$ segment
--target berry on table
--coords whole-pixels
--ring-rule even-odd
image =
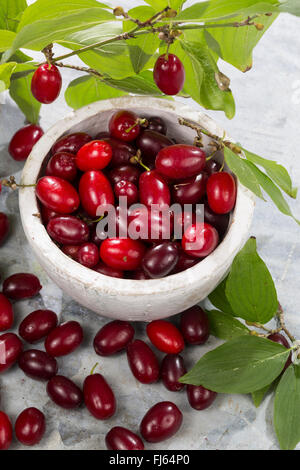
[[[25,161],[31,152],[33,147],[43,135],[44,133],[41,127],[37,125],[32,124],[28,124],[17,131],[12,138],[9,144],[9,152],[12,158],[17,161]]]

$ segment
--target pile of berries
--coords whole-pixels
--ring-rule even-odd
[[[178,143],[168,136],[165,122],[159,116],[142,119],[132,112],[122,110],[114,113],[109,122],[109,132],[102,132],[94,139],[86,133],[79,132],[64,136],[53,145],[49,156],[43,167],[44,175],[37,181],[36,194],[40,204],[42,220],[49,235],[64,253],[83,265],[100,273],[113,277],[133,279],[147,279],[160,278],[183,271],[193,266],[213,252],[225,235],[236,198],[236,183],[234,177],[223,169],[220,163],[206,156],[203,149],[193,145]],[[106,207],[114,207],[114,235],[110,234],[106,226],[96,223],[107,214]],[[11,153],[18,154],[19,142],[14,135],[10,148]],[[120,201],[125,198],[127,202],[125,212]],[[178,213],[174,208],[174,204],[180,209]]]

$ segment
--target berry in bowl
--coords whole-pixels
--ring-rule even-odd
[[[200,126],[215,135],[223,136],[223,131],[208,116],[179,104],[151,98],[129,97],[95,103],[75,112],[53,127],[39,140],[27,161],[22,175],[22,184],[37,186],[20,189],[20,206],[23,225],[28,239],[39,261],[51,278],[67,293],[83,305],[104,316],[120,319],[148,321],[169,316],[184,310],[205,298],[223,278],[248,236],[254,208],[254,198],[224,166],[222,154],[213,148],[213,142],[206,135],[200,145],[192,128],[178,123],[179,118]]]

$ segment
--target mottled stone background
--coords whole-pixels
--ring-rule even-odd
[[[253,405],[249,396],[233,396],[219,395],[211,409],[200,412],[192,410],[189,406],[184,392],[175,394],[166,391],[161,384],[146,386],[137,382],[129,371],[125,355],[103,359],[96,356],[91,346],[93,335],[107,321],[75,303],[49,280],[36,261],[25,239],[19,218],[17,194],[4,190],[0,200],[0,209],[9,214],[12,227],[9,239],[0,250],[0,270],[2,279],[15,272],[26,271],[34,272],[40,277],[43,287],[40,297],[15,304],[16,325],[31,311],[38,308],[47,308],[55,310],[62,320],[77,319],[83,324],[85,332],[84,346],[70,356],[59,360],[60,372],[81,384],[96,361],[115,391],[118,402],[118,413],[108,422],[97,421],[83,408],[71,413],[58,408],[46,397],[45,384],[27,379],[17,367],[0,377],[1,407],[14,419],[24,407],[35,406],[43,410],[47,419],[47,434],[37,449],[105,449],[104,437],[111,426],[122,425],[137,431],[141,419],[148,408],[160,400],[173,400],[184,413],[184,423],[178,435],[160,445],[148,445],[148,449],[278,449],[272,425],[273,398],[269,395],[257,411]],[[282,15],[266,34],[255,51],[253,69],[245,75],[226,64],[220,64],[221,70],[231,77],[237,108],[236,118],[229,122],[222,113],[208,111],[209,115],[219,121],[232,137],[250,150],[283,163],[291,173],[296,184],[300,181],[299,147],[300,143],[300,19],[287,15]],[[300,303],[299,280],[300,269],[299,236],[300,230],[294,221],[280,214],[271,203],[258,201],[251,233],[257,237],[259,250],[269,267],[276,282],[280,300],[286,313],[286,321],[289,328],[300,338]],[[0,97],[0,177],[14,174],[19,178],[23,165],[15,162],[8,156],[7,145],[14,132],[24,124],[24,118],[7,93]],[[60,99],[50,106],[42,106],[41,125],[46,130],[70,111],[64,101],[62,92]],[[186,354],[188,368],[204,353],[219,343],[212,336],[206,346],[187,349]],[[64,85],[79,75],[76,71],[63,70]],[[136,326],[137,336],[144,337],[144,326],[140,323]],[[299,200],[291,203],[296,215],[300,218]],[[118,4],[134,6],[140,2],[118,0]],[[14,443],[12,449],[21,449],[20,445]],[[191,106],[198,107],[192,101]]]

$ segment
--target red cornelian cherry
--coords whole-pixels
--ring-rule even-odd
[[[18,363],[20,368],[26,375],[35,380],[47,381],[57,374],[58,370],[58,366],[56,360],[50,355],[43,351],[34,349],[30,349],[25,351],[20,355]]]
[[[142,261],[145,251],[145,246],[141,242],[137,240],[133,240],[129,238],[111,238],[103,241],[100,247],[100,256],[103,262],[109,266],[115,268],[126,271],[128,270],[130,271],[138,269],[141,265]]]
[[[96,266],[99,261],[99,249],[96,244],[92,243],[84,243],[80,248],[78,252],[78,256],[77,258],[78,262],[84,266],[90,268],[94,268],[92,267]]]
[[[185,72],[183,64],[180,60],[176,55],[167,53],[160,56],[157,60],[153,72],[154,80],[156,84],[161,91],[167,95],[177,95],[182,89],[184,85],[185,79]]]
[[[206,186],[207,178],[206,174],[204,172],[194,177],[188,178],[187,180],[183,180],[174,185],[172,191],[173,201],[178,203],[182,205],[187,204],[195,204],[199,203],[205,194],[206,190]]]
[[[188,255],[200,258],[204,258],[214,251],[218,244],[219,238],[217,230],[209,224],[205,223],[197,223],[190,226],[185,232],[182,239],[182,246],[184,250]]]
[[[89,229],[87,224],[83,221],[74,216],[59,216],[51,219],[47,225],[47,231],[51,238],[59,243],[64,244],[80,245],[88,241],[89,235]]]
[[[187,385],[187,394],[188,400],[192,408],[193,408],[197,410],[203,410],[207,408],[213,403],[217,396],[217,393],[207,389],[205,387],[201,386]]]
[[[208,318],[205,312],[197,305],[196,305],[182,312],[180,322],[180,329],[185,341],[192,345],[197,345],[204,344],[208,340],[210,332],[210,327]]]
[[[110,162],[112,157],[112,149],[109,143],[101,140],[94,140],[84,145],[78,152],[75,159],[76,165],[78,169],[82,171],[97,170],[101,170],[107,166]]]
[[[31,83],[31,89],[32,93],[36,99],[40,102],[44,104],[49,104],[56,100],[59,95],[61,89],[62,83],[62,78],[60,73],[58,69],[55,65],[46,63],[38,67],[38,69],[34,72]]]
[[[173,217],[167,207],[162,210],[150,210],[152,208],[142,207],[140,208],[134,209],[129,212],[128,220],[129,228],[129,233],[132,238],[133,234],[135,237],[145,241],[151,241],[155,242],[163,240],[168,240],[171,238],[173,230]]]
[[[7,450],[10,446],[12,441],[13,435],[13,430],[11,422],[8,416],[4,412],[0,411],[0,450]]]
[[[130,368],[135,378],[140,382],[144,384],[148,384],[152,383],[157,382],[160,373],[158,360],[156,356],[148,344],[141,340],[137,339],[129,344],[127,348],[127,357]]]
[[[47,225],[50,219],[60,215],[59,213],[51,209],[50,209],[43,205],[41,205],[41,215],[44,225]]]
[[[84,401],[86,406],[89,411],[95,418],[100,420],[104,420],[108,419],[114,415],[116,411],[116,401],[115,396],[110,386],[107,382],[103,375],[98,373],[87,376],[84,382],[83,389]]]
[[[89,134],[82,132],[76,132],[78,133],[73,133],[62,137],[52,146],[51,151],[52,155],[62,152],[72,153],[70,154],[76,155],[80,148],[88,142],[92,140],[92,138]]]
[[[169,188],[167,183],[164,179],[156,170],[143,172],[139,179],[140,202],[146,206],[157,205],[161,207],[165,206],[169,206],[171,202],[171,197]]]
[[[140,431],[143,438],[147,441],[153,443],[161,442],[171,437],[178,432],[181,426],[183,418],[182,414],[178,407],[173,402],[165,401],[156,404],[147,412],[142,421],[140,427]]]
[[[127,199],[127,205],[130,206],[135,203],[138,202],[139,197],[139,193],[137,188],[135,184],[125,180],[121,180],[121,181],[115,184],[114,187],[114,192],[117,198],[124,197],[128,198]]]
[[[9,220],[6,214],[2,212],[0,212],[0,245],[4,242],[8,234],[9,230]]]
[[[112,157],[109,166],[112,167],[116,167],[129,164],[130,163],[130,159],[136,155],[136,151],[134,147],[129,143],[108,136],[102,136],[101,133],[95,137],[108,143],[112,150]]]
[[[215,213],[220,214],[227,214],[234,208],[236,200],[236,183],[234,177],[230,174],[226,172],[218,172],[220,173],[215,173],[210,176],[207,182],[207,197],[209,206]]]
[[[168,178],[173,179],[183,179],[195,176],[200,173],[204,169],[206,161],[206,155],[204,151],[197,147],[185,144],[177,144],[167,147],[166,147],[159,152],[156,158],[155,165],[159,173]]]
[[[19,335],[27,342],[33,344],[39,341],[44,338],[57,326],[58,320],[56,313],[50,310],[35,310],[28,315],[24,318],[19,327]]]
[[[5,333],[0,336],[0,352],[1,350],[0,373],[5,371],[11,367],[17,360],[21,353],[23,348],[23,345],[20,339],[16,334],[12,333]]]
[[[141,170],[137,166],[131,165],[122,165],[111,170],[108,175],[109,180],[115,185],[121,181],[128,181],[136,185],[138,184],[139,178],[141,174]]]
[[[69,257],[76,261],[78,261],[78,253],[80,249],[80,245],[66,244],[62,246],[62,252],[68,256]]]
[[[45,348],[48,354],[55,357],[64,356],[69,354],[79,347],[82,342],[83,338],[83,331],[81,326],[78,322],[74,321],[68,321],[58,326],[50,332],[45,341]]]
[[[185,270],[190,268],[197,264],[200,260],[197,258],[191,257],[185,253],[182,247],[180,251],[179,249],[179,256],[178,261],[174,269],[171,274],[176,274],[185,271]]]
[[[155,160],[156,155],[158,154],[160,150],[166,147],[174,145],[173,143],[169,138],[162,134],[154,131],[146,129],[139,136],[136,142],[136,145],[139,150],[141,150],[143,159],[146,163]]]
[[[36,194],[38,198],[42,203],[46,207],[55,211],[61,214],[70,214],[77,210],[79,206],[80,202],[78,194],[74,187],[67,181],[61,178],[53,176],[45,176],[40,178],[37,184],[36,189]]]
[[[184,340],[181,333],[176,326],[169,322],[164,320],[155,320],[148,324],[146,329],[148,337],[154,346],[161,351],[170,354],[177,354],[181,352],[184,348]]]
[[[97,171],[91,170],[84,173],[80,180],[79,187],[79,192],[82,206],[87,213],[92,217],[96,217],[98,208],[101,207],[103,208],[107,205],[114,205],[114,195],[113,190],[109,181],[106,177],[101,171]]]
[[[31,446],[35,445],[39,443],[43,437],[46,429],[45,418],[44,414],[41,411],[34,407],[25,409],[21,412],[16,421],[15,426],[15,431],[16,437],[22,444],[27,446]]]
[[[161,378],[164,385],[169,391],[177,392],[182,390],[185,386],[185,384],[179,382],[180,377],[186,373],[186,369],[183,357],[177,354],[169,354],[164,357],[161,366]]]
[[[107,266],[106,264],[100,261],[93,269],[95,271],[101,274],[111,277],[120,278],[120,279],[124,278],[124,272],[121,270]]]
[[[105,440],[106,446],[108,450],[119,450],[123,451],[128,450],[144,450],[144,444],[139,436],[128,429],[120,426],[116,426],[111,429],[106,435]]]
[[[179,255],[179,251],[177,243],[172,242],[164,242],[153,247],[149,248],[145,254],[142,263],[142,267],[145,273],[151,278],[162,278],[170,274],[175,267],[177,263]]]
[[[124,321],[115,320],[108,323],[101,328],[96,335],[93,343],[95,351],[98,355],[103,356],[108,356],[113,355],[125,349],[132,340],[134,336],[135,331],[132,325],[128,322]]]
[[[215,227],[219,234],[221,240],[224,236],[228,228],[230,218],[230,214],[217,214],[211,210],[207,203],[206,205],[205,203],[204,210],[204,221]]]
[[[66,377],[60,375],[56,375],[50,379],[47,385],[47,392],[52,401],[62,408],[69,409],[73,409],[78,408],[82,404],[83,400],[83,394],[80,388],[72,381]]]
[[[29,273],[19,273],[12,275],[6,279],[3,284],[3,294],[11,299],[15,300],[19,300],[26,299],[36,296],[42,288],[38,278],[34,275]]]
[[[47,165],[45,174],[48,176],[55,176],[71,182],[74,181],[77,175],[77,169],[74,158],[74,155],[66,152],[59,152],[51,157]]]
[[[14,319],[14,315],[13,310],[11,303],[8,299],[4,294],[0,293],[0,332],[8,330],[12,327]]]
[[[153,131],[166,135],[167,131],[167,126],[164,120],[161,118],[157,116],[153,116],[148,119],[148,125],[147,129]]]
[[[9,144],[9,152],[12,158],[17,161],[25,161],[31,152],[33,147],[39,139],[43,136],[44,132],[40,126],[32,124],[28,124],[17,131],[12,138]]]
[[[111,118],[109,122],[109,131],[112,137],[119,139],[126,142],[130,142],[136,139],[140,132],[139,119],[137,115],[132,112],[124,110],[122,110],[115,113]]]

